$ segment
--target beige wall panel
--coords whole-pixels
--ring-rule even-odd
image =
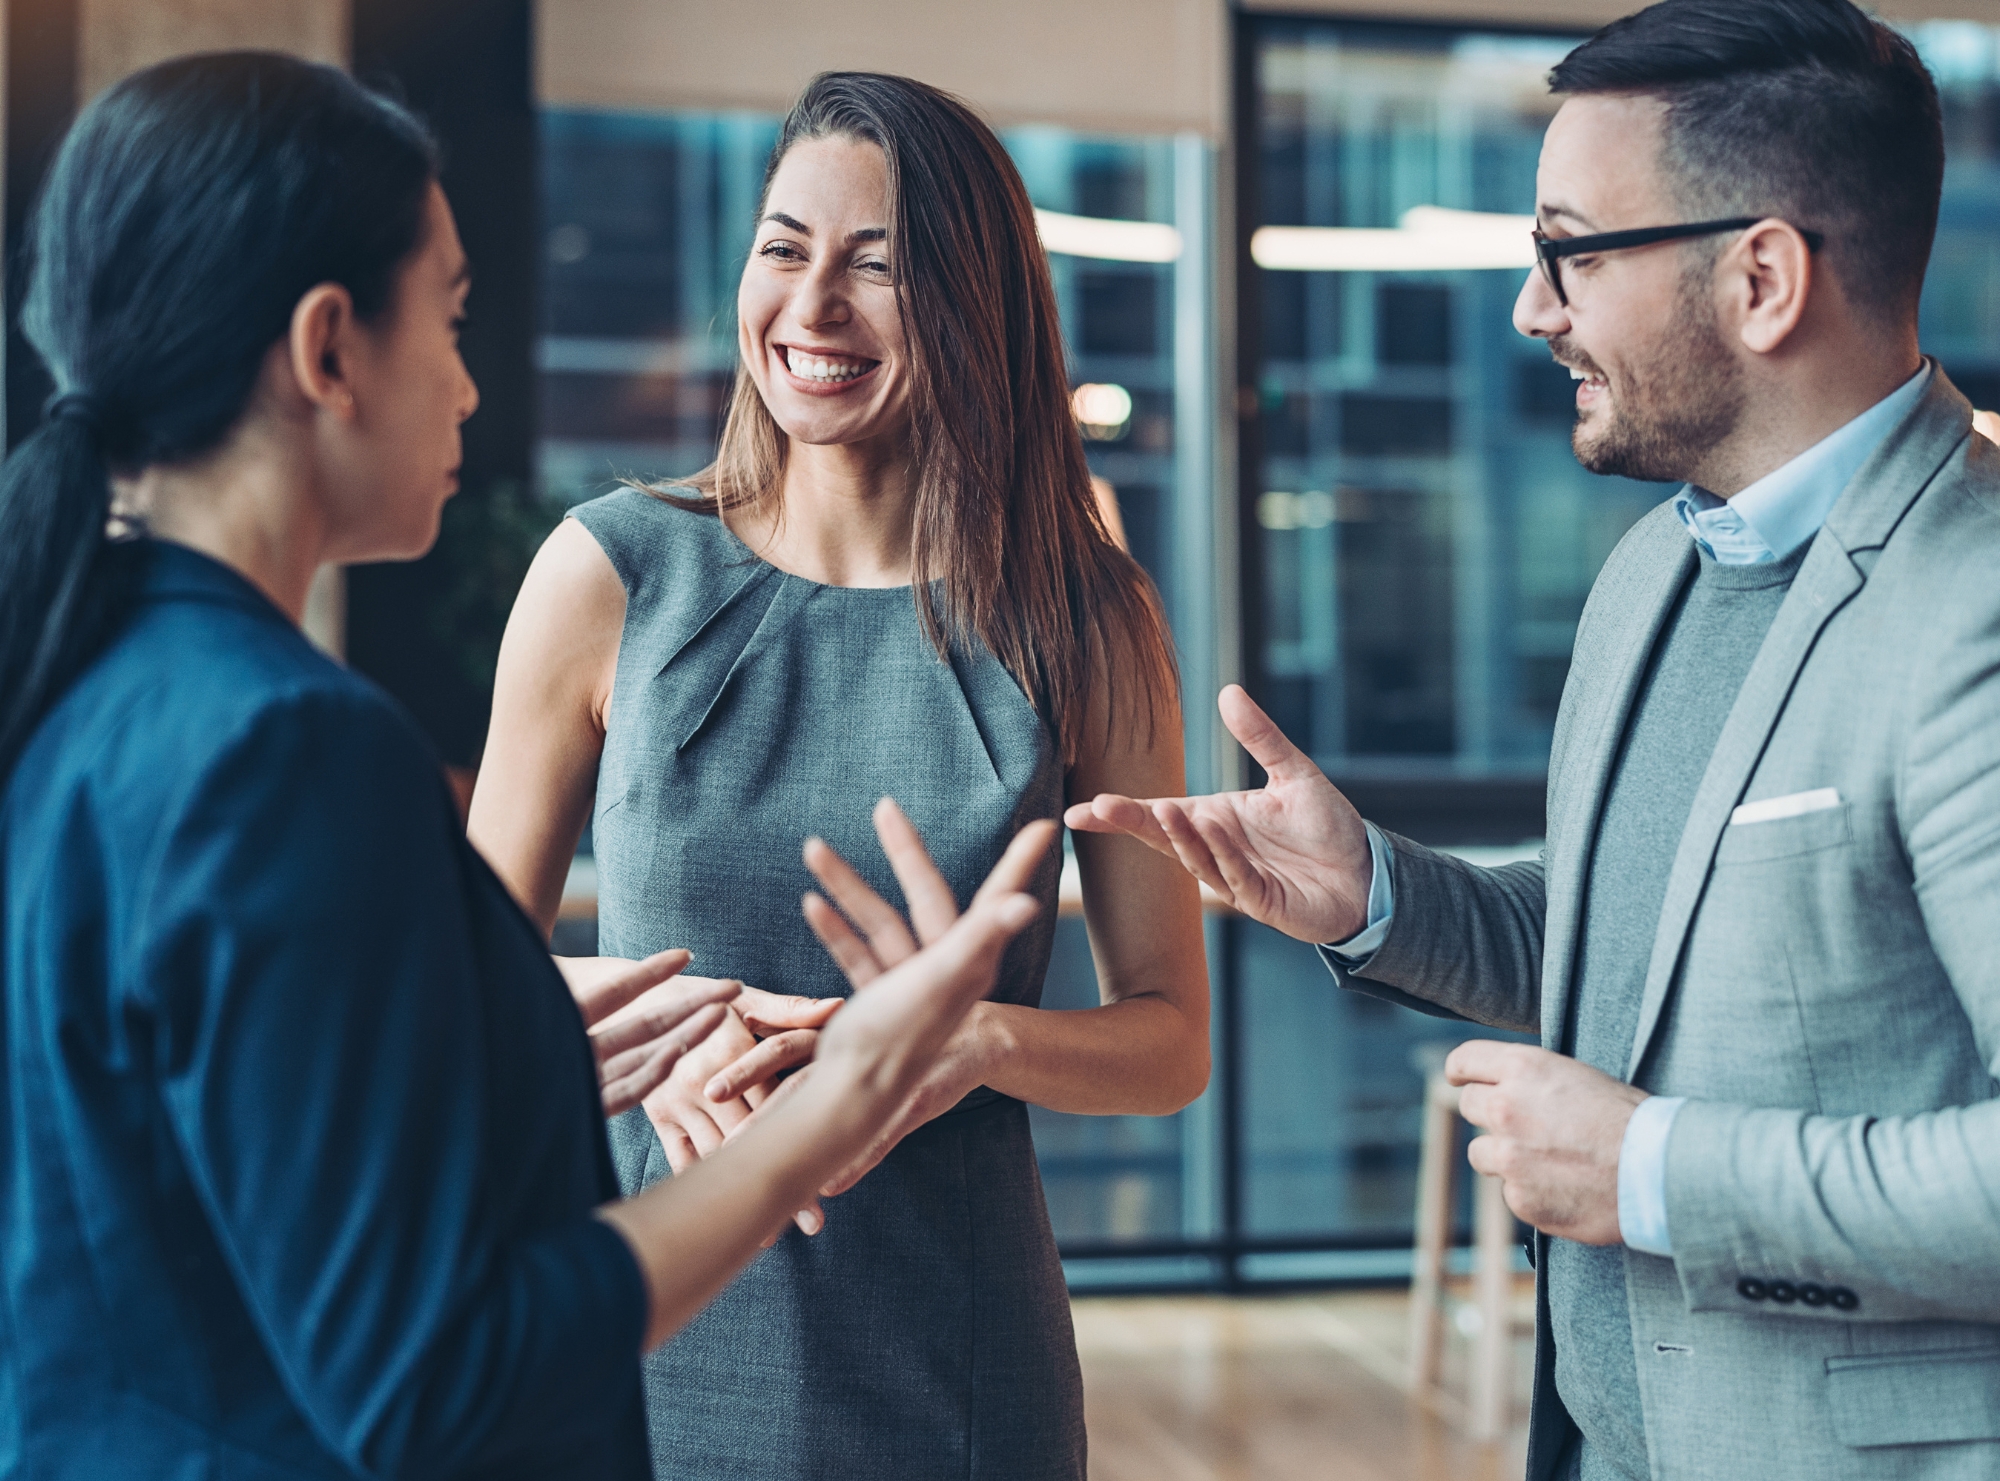
[[[350,14],[347,0],[79,0],[80,96],[84,101],[133,71],[173,56],[211,50],[253,48],[283,51],[345,66],[350,52]]]
[[[1045,122],[1112,132],[1198,131],[1219,137],[1226,120],[1226,15],[1220,0],[856,0],[840,5],[782,0],[752,7],[735,0],[538,0],[538,93],[545,103],[590,107],[782,111],[812,74],[828,69],[865,69],[909,74],[958,93],[998,122]]]
[[[1642,7],[1638,0],[1241,0],[1242,8],[1249,11],[1338,15],[1362,18],[1405,19],[1590,29]],[[1890,0],[1884,4],[1863,6],[1893,19],[1965,19],[2000,23],[2000,0]]]

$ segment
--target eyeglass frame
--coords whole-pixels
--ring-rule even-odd
[[[1556,238],[1547,237],[1538,225],[1532,231],[1538,266],[1562,307],[1570,306],[1559,266],[1563,257],[1589,255],[1750,228],[1771,217],[1755,216]],[[1819,252],[1825,243],[1820,232],[1798,228],[1810,251]]]

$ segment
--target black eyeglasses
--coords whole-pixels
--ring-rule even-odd
[[[1627,249],[1663,242],[1746,229],[1768,218],[1757,216],[1550,239],[1537,227],[1532,233],[1541,272],[1564,307],[1569,304],[1560,269],[1561,258]],[[1822,249],[1823,237],[1819,232],[1801,229],[1800,233],[1813,253]]]

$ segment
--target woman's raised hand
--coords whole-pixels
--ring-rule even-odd
[[[1127,833],[1172,858],[1242,914],[1307,942],[1334,943],[1350,939],[1365,927],[1374,866],[1364,823],[1349,801],[1237,685],[1224,688],[1217,703],[1227,727],[1269,776],[1263,788],[1207,796],[1139,800],[1107,793],[1067,809],[1067,826],[1080,832]]]
[[[861,1155],[821,1190],[828,1197],[852,1187],[910,1132],[945,1112],[986,1079],[980,1038],[967,1016],[991,988],[1004,942],[1032,919],[1038,906],[1025,892],[1056,834],[1054,823],[1036,822],[1021,830],[978,892],[964,917],[913,825],[890,798],[875,808],[875,828],[910,907],[909,923],[823,840],[808,840],[805,862],[839,909],[816,893],[804,897],[805,917],[858,993],[820,1037],[818,1058],[870,1059],[908,1088]],[[915,973],[919,957],[963,958],[954,992],[925,994],[899,979]]]
[[[912,908],[916,935],[871,892],[856,895],[844,880],[835,894],[852,901],[859,920],[851,927],[828,907],[807,909],[857,990],[818,1035],[815,1061],[783,1082],[732,1135],[730,1148],[671,1183],[605,1207],[603,1217],[622,1233],[638,1258],[651,1296],[647,1346],[659,1342],[688,1319],[741,1266],[748,1242],[773,1239],[785,1216],[878,1143],[974,1005],[991,990],[1007,943],[1037,917],[1038,903],[1024,892],[1057,832],[1051,822],[1038,822],[1021,831],[962,917],[952,905],[948,887],[893,803],[877,808],[876,825]],[[811,849],[821,867],[832,853]]]
[[[638,962],[614,958],[556,958],[589,1032],[598,1068],[605,1116],[615,1116],[638,1104],[664,1082],[689,1051],[704,1042],[728,1017],[727,1003],[741,991],[741,983],[681,975],[691,956],[684,950],[668,950]]]

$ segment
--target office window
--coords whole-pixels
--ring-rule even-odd
[[[1662,491],[1583,473],[1568,452],[1570,382],[1541,346],[1515,336],[1508,322],[1518,271],[1262,271],[1262,463],[1254,496],[1263,568],[1262,689],[1279,722],[1335,776],[1412,779],[1536,776],[1543,767],[1569,648],[1590,581],[1614,542]],[[1540,136],[1553,109],[1542,80],[1570,40],[1333,23],[1256,24],[1256,226],[1397,227],[1413,207],[1528,214]]]
[[[1945,122],[1947,165],[1938,232],[1921,307],[1921,343],[1926,352],[1938,357],[1955,383],[1979,408],[2000,408],[2000,28],[1967,22],[1931,22],[1906,27],[1939,84]]]

